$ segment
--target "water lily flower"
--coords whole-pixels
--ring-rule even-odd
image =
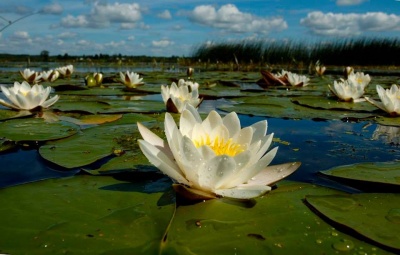
[[[41,74],[35,71],[31,70],[27,68],[28,69],[24,69],[24,71],[20,71],[20,73],[24,80],[30,84],[35,84],[39,82],[41,80],[42,76]]]
[[[366,86],[370,83],[371,79],[371,78],[367,73],[366,75],[362,72],[355,72],[357,73],[351,72],[348,76],[347,80],[348,80],[353,83],[357,83],[357,84],[365,89]]]
[[[57,68],[56,70],[60,73],[61,76],[66,77],[70,77],[72,74],[74,70],[73,64],[72,66],[71,64],[69,65]]]
[[[299,75],[295,73],[289,72],[286,73],[287,80],[290,85],[300,87],[309,85],[308,84],[310,79],[307,76],[303,75]]]
[[[321,65],[319,61],[317,61],[315,66],[315,70],[317,75],[321,76],[325,73],[326,69],[326,67]]]
[[[125,74],[121,72],[120,73],[120,81],[129,89],[144,85],[143,81],[142,83],[143,78],[140,78],[139,74],[132,72],[127,71]]]
[[[184,108],[186,104],[189,104],[196,108],[199,106],[202,101],[199,97],[198,89],[199,85],[198,83],[194,83],[190,81],[186,81],[181,78],[178,82],[178,86],[174,81],[169,88],[167,85],[161,85],[161,93],[163,100],[166,105],[168,112],[181,113]]]
[[[13,109],[18,110],[32,110],[38,107],[47,108],[55,103],[60,97],[57,95],[47,100],[52,88],[50,86],[45,88],[41,85],[36,84],[31,87],[28,83],[24,81],[23,83],[15,82],[13,87],[8,88],[4,86],[0,86],[1,89],[4,95],[8,98],[11,103],[7,103],[2,99],[0,99],[0,104]]]
[[[385,111],[390,114],[388,115],[395,116],[400,116],[400,91],[399,86],[395,85],[397,84],[392,84],[391,88],[385,90],[382,86],[378,85],[376,87],[377,92],[381,102],[379,102],[371,98],[367,97],[365,97],[366,100],[384,111]]]
[[[92,87],[101,86],[103,79],[103,75],[104,74],[95,72],[96,73],[90,74],[92,75],[87,75],[85,78],[85,83],[88,87]]]
[[[190,67],[188,68],[187,69],[187,75],[188,79],[192,79],[191,78],[194,72],[194,68]]]
[[[344,76],[346,80],[350,74],[354,73],[354,68],[349,66],[347,66],[344,70]]]
[[[47,71],[42,71],[41,74],[42,81],[46,81],[53,82],[58,79],[60,75],[59,71],[55,70],[51,70]]]
[[[288,84],[286,73],[288,72],[284,70],[283,69],[281,73],[274,74],[270,72],[265,70],[261,70],[261,73],[264,84],[258,84],[263,87],[265,86],[269,86],[284,85],[284,86]]]
[[[138,128],[143,138],[138,141],[142,151],[149,161],[167,175],[175,181],[174,187],[176,191],[187,198],[196,199],[209,199],[219,197],[225,197],[243,199],[249,199],[262,195],[271,190],[270,186],[293,172],[300,166],[300,162],[288,163],[276,166],[267,167],[276,155],[277,147],[268,151],[272,141],[273,134],[266,135],[267,127],[267,120],[258,122],[248,127],[241,128],[240,121],[236,113],[232,112],[222,117],[215,111],[211,111],[203,121],[199,113],[192,105],[188,104],[180,116],[179,129],[170,113],[166,113],[164,122],[166,142],[139,122]]]
[[[328,86],[332,93],[336,95],[340,100],[347,102],[353,101],[354,102],[358,102],[361,97],[364,93],[364,88],[363,84],[357,83],[350,80],[345,80],[341,79],[340,81],[334,81],[333,88],[330,84]]]

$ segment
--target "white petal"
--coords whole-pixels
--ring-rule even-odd
[[[42,107],[47,108],[54,104],[55,103],[59,100],[59,97],[60,96],[56,95],[54,96],[43,103],[42,104],[41,103]]]
[[[204,189],[209,190],[213,190],[221,184],[224,183],[232,177],[236,170],[236,164],[233,158],[225,155],[221,155],[213,158],[207,161],[204,167],[200,168],[199,175],[199,186]]]
[[[192,183],[199,183],[199,169],[203,166],[202,164],[204,161],[202,157],[202,156],[194,145],[192,141],[186,136],[185,135],[181,141],[180,148],[181,156],[180,158],[176,158],[179,163],[181,170],[188,180]]]
[[[252,165],[245,169],[244,169],[238,173],[234,180],[233,180],[228,184],[232,187],[248,182],[251,178],[255,176],[270,164],[277,152],[278,147],[275,147],[270,151],[266,154],[259,160]]]
[[[239,185],[240,187],[244,187],[248,185],[272,185],[278,181],[284,178],[285,178],[291,174],[299,168],[301,164],[300,162],[293,162],[289,163],[286,163],[278,165],[269,166],[267,167],[255,176],[249,180],[246,184]]]
[[[259,140],[266,135],[268,124],[266,120],[262,121],[260,121],[250,126],[251,127],[252,127],[254,131],[252,139],[252,142]]]
[[[224,126],[228,128],[229,132],[229,137],[233,137],[241,130],[240,121],[236,113],[237,112],[232,112],[228,114],[223,118],[223,122]]]
[[[4,105],[3,106],[17,110],[19,110],[21,109],[12,104],[10,104],[6,102],[2,99],[0,99],[0,104]]]
[[[190,137],[192,136],[191,132],[195,124],[199,122],[193,114],[192,112],[187,110],[187,108],[190,106],[186,105],[185,110],[182,111],[180,119],[179,127],[182,134]]]
[[[143,140],[138,140],[139,146],[143,153],[151,163],[171,178],[178,182],[186,185],[190,185],[190,183],[184,178],[183,174],[179,168],[174,162],[170,160],[170,158],[157,148],[149,143]]]
[[[253,135],[253,128],[249,127],[246,127],[240,130],[233,138],[234,141],[239,144],[249,146],[251,143]]]
[[[215,111],[213,109],[208,115],[205,120],[204,120],[202,124],[204,129],[209,133],[210,132],[215,128],[221,125],[222,124],[222,120],[221,116]]]
[[[242,188],[238,187],[238,188],[216,190],[215,193],[218,195],[225,197],[240,199],[249,199],[257,197],[262,195],[270,191],[271,187],[267,186],[259,185],[257,186],[250,186],[246,188]]]

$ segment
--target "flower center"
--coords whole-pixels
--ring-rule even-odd
[[[229,139],[225,141],[225,140],[219,137],[217,137],[213,140],[210,139],[209,135],[204,136],[206,137],[200,137],[196,140],[193,140],[194,144],[195,144],[196,148],[198,148],[202,146],[208,146],[214,151],[216,155],[223,155],[234,156],[244,151],[243,145],[233,142],[232,138]]]

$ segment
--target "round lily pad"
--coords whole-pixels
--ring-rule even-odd
[[[27,119],[15,119],[6,121],[0,123],[1,136],[13,141],[19,142],[20,141],[44,141],[55,140],[68,137],[76,134],[79,130],[79,126],[69,122],[61,121],[52,122],[48,122],[43,119],[39,118],[31,118]]]

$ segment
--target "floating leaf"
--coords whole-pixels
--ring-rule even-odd
[[[349,228],[371,240],[385,246],[396,250],[396,253],[400,252],[400,237],[399,233],[400,225],[400,194],[384,193],[366,193],[362,194],[342,195],[308,196],[306,198],[307,203],[324,216],[339,225]]]
[[[171,185],[170,181],[163,176],[133,175],[107,176],[98,176],[94,177],[86,175],[32,183],[0,190],[0,202],[2,206],[0,212],[0,246],[1,253],[14,254],[58,254],[63,253],[70,254],[157,254],[166,229],[174,212],[173,196],[167,197],[168,193],[164,193]]]
[[[31,116],[34,114],[28,111],[16,111],[12,110],[0,109],[0,121],[17,118],[28,117],[26,116]]]
[[[169,229],[166,241],[163,245],[162,254],[305,254],[335,254],[343,250],[338,246],[345,238],[354,246],[348,249],[352,254],[360,252],[377,254],[385,252],[371,245],[358,240],[353,237],[337,231],[311,212],[304,204],[302,200],[306,195],[315,194],[325,195],[330,194],[344,194],[337,191],[308,184],[288,182],[278,183],[278,188],[265,196],[251,201],[242,201],[218,199],[210,200],[193,205],[184,205],[178,207],[173,221]]]
[[[361,163],[355,164],[336,167],[325,171],[320,172],[323,176],[339,181],[351,186],[356,187],[362,190],[370,191],[374,191],[378,192],[383,190],[400,191],[400,162],[368,162],[366,163]]]
[[[376,107],[367,102],[361,102],[357,103],[349,102],[342,102],[337,100],[337,99],[320,96],[302,96],[291,99],[294,103],[305,106],[319,109],[332,110],[344,110],[359,111],[372,112],[376,110]]]
[[[71,136],[75,134],[79,131],[79,127],[73,123],[61,121],[53,122],[46,122],[45,120],[38,118],[30,118],[28,119],[18,119],[10,120],[0,123],[0,129],[2,133],[1,135],[6,138],[10,140],[18,142],[21,141],[44,141],[55,140]]]
[[[60,166],[71,169],[88,165],[106,157],[117,154],[114,150],[122,150],[131,149],[133,145],[137,146],[136,138],[139,138],[136,122],[143,120],[140,116],[136,115],[136,121],[129,122],[132,124],[120,125],[116,124],[112,125],[103,124],[103,125],[85,129],[78,134],[70,138],[48,143],[39,148],[39,152],[42,157]]]
[[[61,119],[74,123],[78,125],[95,125],[102,124],[115,121],[119,119],[124,115],[120,114],[97,114],[95,115],[86,115],[82,116],[78,119],[69,117],[60,117]]]

